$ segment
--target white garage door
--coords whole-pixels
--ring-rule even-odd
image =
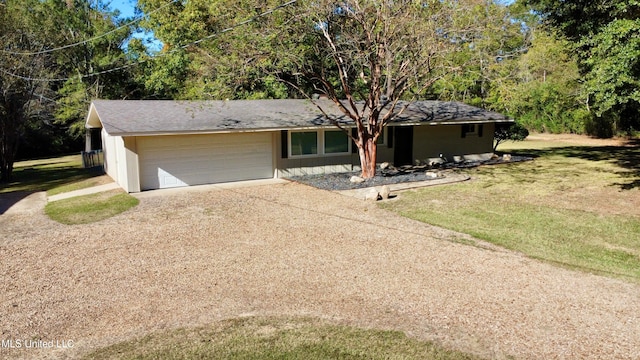
[[[268,133],[243,133],[241,134],[188,135],[141,137],[137,138],[137,145],[139,157],[141,190],[158,189],[194,185],[267,178],[273,177],[272,153],[272,135]]]

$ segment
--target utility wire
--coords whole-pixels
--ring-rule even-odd
[[[122,29],[130,26],[138,22],[143,19],[147,16],[159,11],[172,4],[178,0],[171,0],[171,1],[160,7],[150,12],[119,27],[109,31],[97,36],[78,42],[54,48],[35,52],[17,52],[6,50],[0,49],[0,52],[10,55],[21,56],[33,56],[45,54],[54,52],[78,46],[83,45],[102,38],[113,33]]]
[[[62,82],[77,78],[82,79],[118,71],[142,64],[173,53],[214,38],[220,35],[252,22],[260,18],[271,14],[276,11],[291,5],[297,2],[297,0],[291,0],[239,23],[215,33],[178,47],[170,51],[158,54],[158,55],[146,58],[130,64],[98,72],[71,77],[61,78],[34,78],[18,75],[10,72],[4,69],[0,68],[0,72],[1,72],[7,75],[27,81],[42,82]]]

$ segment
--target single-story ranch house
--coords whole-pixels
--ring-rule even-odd
[[[96,100],[91,103],[86,122],[89,134],[87,139],[94,139],[91,149],[103,147],[105,172],[128,192],[255,179],[288,177],[309,174],[359,171],[359,160],[356,147],[346,134],[331,124],[310,100],[234,100],[230,101]],[[378,146],[378,162],[389,162],[397,166],[446,159],[475,159],[491,157],[494,130],[497,123],[513,121],[503,115],[456,102],[420,101],[413,103],[385,129]],[[323,109],[343,123],[348,124],[335,105],[326,100],[318,100]]]

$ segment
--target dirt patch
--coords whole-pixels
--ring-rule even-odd
[[[73,348],[35,349],[0,349],[4,358],[73,358],[99,347],[143,336],[152,332],[204,325],[241,316],[299,316],[325,319],[332,323],[403,331],[413,338],[437,341],[445,346],[491,358],[640,358],[640,286],[618,280],[565,270],[498,249],[489,250],[457,243],[461,235],[401,217],[363,201],[298,184],[283,184],[247,188],[185,193],[145,198],[137,208],[91,226],[65,226],[48,220],[43,214],[0,216],[0,338],[5,340],[40,339],[44,341],[73,340]]]

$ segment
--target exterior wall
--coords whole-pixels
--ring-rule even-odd
[[[103,128],[101,133],[103,146],[104,164],[104,170],[114,181],[118,182],[118,172],[116,152],[116,146],[115,137],[108,134]]]
[[[439,155],[441,154],[450,161],[457,160],[466,155],[477,154],[487,154],[493,152],[493,136],[495,127],[495,123],[486,123],[482,125],[482,135],[477,133],[473,134],[467,134],[462,138],[462,125],[442,125],[414,126],[413,156],[417,163],[426,163],[439,159]]]
[[[351,143],[352,149],[351,154],[335,155],[322,155],[306,157],[301,157],[289,158],[288,154],[283,154],[283,141],[288,141],[286,131],[279,131],[275,133],[275,169],[275,177],[286,177],[323,174],[360,171],[360,161],[355,144]],[[393,162],[393,149],[388,147],[386,143],[378,145],[378,155],[377,162]]]
[[[137,137],[123,137],[123,159],[125,164],[124,169],[126,175],[123,179],[123,184],[126,183],[126,187],[122,187],[128,192],[140,192],[139,158],[137,151]]]
[[[124,142],[123,138],[119,136],[114,137],[115,147],[115,152],[117,172],[117,178],[116,182],[126,191],[128,192],[127,170],[128,168],[126,161],[127,160],[125,155]]]
[[[491,123],[484,123],[481,135],[477,133],[471,133],[462,138],[462,125],[434,125],[414,126],[413,133],[413,157],[415,163],[427,163],[439,159],[440,153],[449,160],[472,159],[486,158],[493,151],[493,136],[495,124]],[[351,144],[352,150],[351,154],[331,155],[324,155],[290,158],[287,154],[283,154],[283,146],[288,146],[287,131],[276,131],[271,133],[272,143],[272,160],[273,176],[277,178],[285,177],[359,171],[360,167],[359,157],[355,148],[355,144]],[[103,129],[101,134],[104,154],[104,164],[105,172],[119,184],[127,192],[141,192],[141,177],[139,148],[141,140],[136,137],[129,137],[111,136]],[[394,155],[394,144],[396,140],[392,139],[394,131],[387,129],[384,144],[378,144],[378,163],[387,162],[393,163]]]
[[[138,156],[136,150],[136,137],[130,137],[110,136],[103,128],[102,136],[104,159],[104,168],[106,173],[121,187],[128,192],[140,192],[138,162]]]

